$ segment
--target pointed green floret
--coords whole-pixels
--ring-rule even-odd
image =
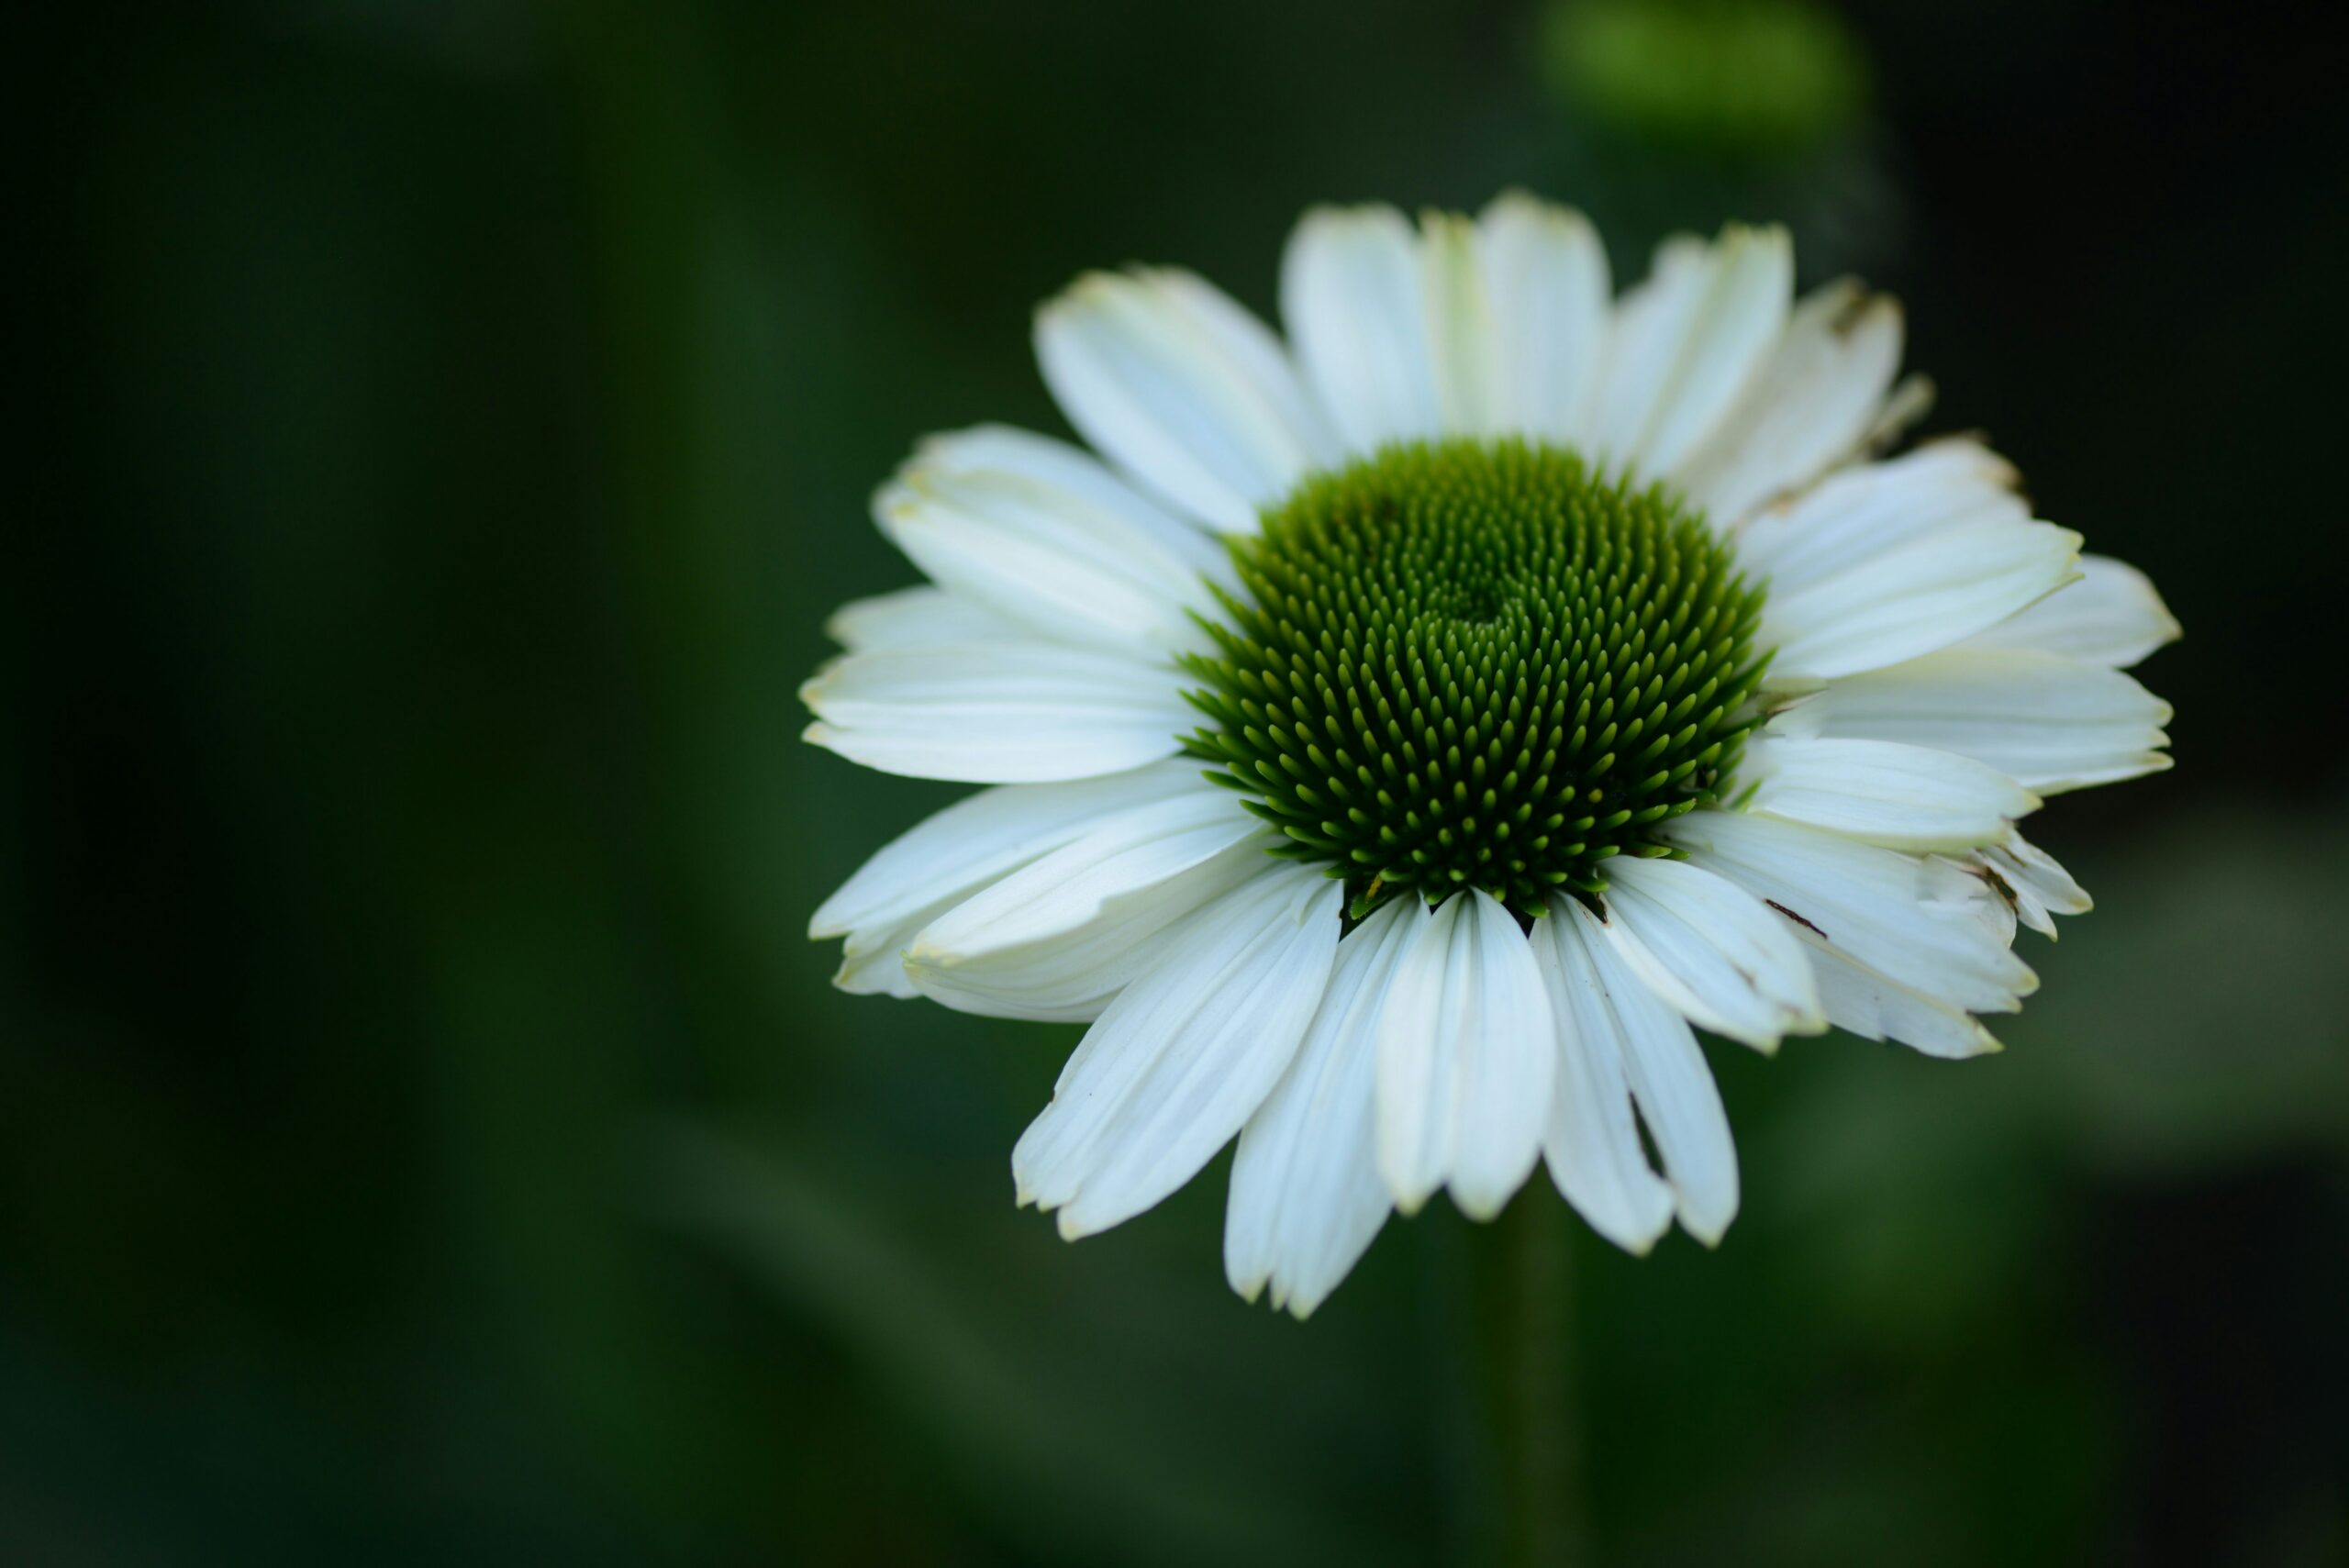
[[[1609,482],[1570,451],[1513,440],[1401,445],[1308,483],[1265,517],[1261,535],[1231,542],[1241,589],[1221,597],[1225,624],[1210,626],[1219,651],[1185,661],[1202,686],[1189,695],[1208,721],[1186,744],[1291,840],[1286,851],[1346,878],[1353,918],[1408,888],[1433,901],[1463,888],[1482,888],[1530,918],[1555,891],[1602,892],[1608,858],[1669,853],[1648,836],[1660,822],[1718,798],[1756,716],[1750,700],[1764,668],[1753,647],[1763,594],[1736,573],[1730,550],[1666,492]]]

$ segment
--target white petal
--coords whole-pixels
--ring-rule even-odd
[[[1487,291],[1475,224],[1456,215],[1431,212],[1422,217],[1419,252],[1429,351],[1435,382],[1439,432],[1448,435],[1490,435],[1497,433],[1497,338],[1500,328]]]
[[[1170,932],[1152,962],[1105,1011],[1063,1070],[1052,1103],[1019,1140],[1012,1162],[1021,1201],[1060,1210],[1060,1230],[1071,1240],[1106,1229],[1154,1205],[1194,1175],[1241,1128],[1282,1076],[1324,993],[1339,940],[1342,884],[1300,865],[1274,862]]]
[[[2021,924],[2015,905],[1985,873],[1985,868],[1976,857],[1970,855],[1936,857],[1972,877],[1987,890],[1990,896],[1977,900],[1975,906],[1977,916],[1985,921],[1996,940],[2003,946],[2012,949]]]
[[[1816,1033],[1826,1028],[1808,959],[1782,919],[1750,894],[1686,862],[1625,858],[1609,864],[1609,920],[1600,927],[1622,961],[1667,1003],[1699,1026],[1769,1051],[1786,1033]]]
[[[1122,772],[1172,754],[1197,717],[1182,697],[1182,679],[1174,670],[1064,644],[1029,639],[884,647],[835,659],[801,689],[801,697],[821,720],[807,728],[804,738],[862,764],[897,774],[974,783],[1049,782]]]
[[[1397,899],[1375,913],[1340,943],[1327,991],[1285,1075],[1241,1132],[1232,1169],[1225,1237],[1226,1270],[1233,1288],[1251,1300],[1269,1282],[1274,1304],[1303,1318],[1323,1301],[1369,1246],[1393,1205],[1377,1168],[1375,1134],[1376,1018],[1411,932],[1409,899]]]
[[[1096,1016],[1114,993],[1151,961],[1148,944],[1172,924],[1258,873],[1264,849],[1276,840],[1226,791],[1208,786],[1135,807],[1097,822],[1085,835],[1006,876],[935,918],[917,933],[906,952],[906,973],[924,994],[962,1010],[1008,1017],[1077,1022]]]
[[[827,635],[853,653],[890,647],[1028,639],[1030,634],[1019,624],[941,588],[924,584],[851,601],[835,611],[825,625]]]
[[[1670,1224],[1675,1203],[1672,1187],[1650,1167],[1642,1141],[1622,1057],[1621,1029],[1572,914],[1561,904],[1534,924],[1531,941],[1559,1036],[1559,1062],[1544,1148],[1544,1159],[1562,1195],[1600,1235],[1634,1254],[1644,1255]]]
[[[2024,649],[2112,668],[2127,669],[2183,633],[2148,578],[2134,567],[2108,557],[2083,554],[2078,562],[2081,579],[1968,639],[1965,647]]]
[[[2030,970],[2009,951],[1989,911],[1996,902],[1982,883],[1948,862],[1857,843],[1814,828],[1756,815],[1712,810],[1693,813],[1657,829],[1659,838],[1688,851],[1692,860],[1770,903],[1790,922],[1860,964],[1969,1012],[2014,1011],[2037,984]],[[1838,1019],[1821,971],[1822,997],[1831,1018]]]
[[[2017,832],[2009,834],[2005,843],[1988,852],[1993,862],[2008,873],[2009,881],[2019,887],[2027,885],[2033,895],[2054,912],[2067,915],[2086,914],[2094,906],[2088,894],[2057,861]]]
[[[1130,275],[1088,274],[1039,312],[1035,336],[1041,372],[1061,409],[1090,443],[1160,495],[1213,528],[1252,533],[1261,506],[1286,493],[1330,448],[1269,331],[1203,280],[1175,272],[1145,272]]]
[[[1903,984],[1858,961],[1809,930],[1797,932],[1811,952],[1827,1016],[1836,1027],[1868,1040],[1899,1041],[1927,1055],[1956,1061],[1998,1051],[2001,1045],[1963,1006],[1926,989]]]
[[[1535,927],[1535,938],[1548,946],[1545,967],[1560,1018],[1572,1011],[1572,1032],[1564,1040],[1569,1058],[1577,1048],[1591,1057],[1590,1078],[1605,1095],[1609,1071],[1621,1073],[1654,1144],[1683,1226],[1709,1246],[1717,1244],[1738,1212],[1740,1191],[1734,1145],[1715,1084],[1688,1025],[1631,970],[1597,919],[1573,897],[1558,897]],[[1600,1151],[1631,1199],[1620,1215],[1593,1203],[1597,1175],[1586,1168],[1593,1152],[1566,1143],[1570,1132],[1554,1123],[1548,1155],[1562,1189],[1600,1232],[1633,1251],[1643,1251],[1664,1227],[1652,1193],[1639,1185],[1631,1162],[1645,1166],[1634,1133],[1628,1148],[1619,1141],[1626,1131],[1608,1102],[1609,1140]],[[1610,1213],[1609,1224],[1601,1225],[1593,1207]],[[1577,1184],[1569,1188],[1561,1163]]]
[[[1299,365],[1348,450],[1364,455],[1387,442],[1433,437],[1442,426],[1436,369],[1430,349],[1418,243],[1405,217],[1389,206],[1319,207],[1308,212],[1290,239],[1281,268],[1281,309]]]
[[[2052,916],[2086,914],[2093,906],[2088,895],[2059,862],[2015,832],[2010,832],[2002,843],[1981,850],[1976,860],[2000,882],[2012,900],[2019,918],[2033,929],[2053,939],[2058,934]]]
[[[1726,528],[1770,497],[1802,486],[1863,445],[1884,409],[1901,353],[1903,328],[1898,305],[1884,296],[1867,296],[1847,281],[1818,290],[1798,304],[1770,357],[1739,401],[1699,447],[1678,466],[1672,478],[1719,527]]]
[[[1781,228],[1753,230],[1731,226],[1714,245],[1683,236],[1660,247],[1651,277],[1619,302],[1610,328],[1591,450],[1603,462],[1649,479],[1668,474],[1721,420],[1762,368],[1787,317],[1792,279],[1791,246]]]
[[[1193,613],[1211,606],[1204,568],[1217,549],[1203,534],[1186,529],[1185,548],[1172,548],[1125,515],[1026,473],[985,470],[954,472],[918,458],[874,496],[874,517],[881,528],[932,580],[1044,637],[1086,643],[1145,659],[1207,644]]]
[[[954,474],[996,473],[1018,475],[1074,496],[1141,531],[1201,571],[1215,571],[1228,562],[1227,551],[1193,520],[1160,506],[1085,450],[1057,439],[1008,426],[984,425],[927,437],[918,447],[914,462],[926,470]]]
[[[1863,465],[1831,475],[1813,488],[1749,518],[1738,535],[1739,564],[1769,580],[1773,595],[1798,594],[1861,562],[1900,550],[1949,529],[1988,521],[2029,522],[2029,509],[2010,489],[2017,475],[2005,461],[1971,440],[1951,439],[1932,443],[1897,459]]]
[[[1929,377],[1913,373],[1896,382],[1858,445],[1861,451],[1882,451],[1895,445],[1932,409],[1937,390]]]
[[[2009,833],[2011,823],[2039,807],[2039,799],[1998,770],[1950,751],[1879,740],[1840,739],[1803,740],[1765,732],[1749,741],[1738,772],[1739,781],[1755,785],[1749,809],[1892,848],[1915,851],[1958,851],[1997,842]]]
[[[880,850],[814,913],[810,939],[845,938],[843,968],[834,983],[852,992],[886,991],[901,996],[916,994],[899,962],[903,951],[930,920],[1006,875],[1091,832],[1103,822],[1137,806],[1206,791],[1197,763],[1174,759],[1127,773],[1066,783],[1002,786],[976,794],[930,817]]]
[[[1566,446],[1581,442],[1593,416],[1592,396],[1598,383],[1609,314],[1609,273],[1605,253],[1592,228],[1580,213],[1513,192],[1498,198],[1482,214],[1478,230],[1486,289],[1494,320],[1492,417],[1497,428]]]
[[[1760,639],[1776,650],[1768,683],[1777,689],[1790,689],[1906,661],[1939,650],[2001,620],[2074,579],[2080,536],[2042,522],[1987,520],[1941,529],[1890,551],[1870,555],[1789,593],[1774,582],[1764,609]]]
[[[2172,710],[2127,674],[2066,659],[2013,650],[1950,650],[1839,681],[1773,718],[1770,730],[1788,736],[1874,739],[1939,749],[1973,758],[2041,795],[2139,776],[2167,768],[2165,725]]]
[[[1456,1204],[1473,1218],[1497,1214],[1538,1159],[1555,1069],[1554,1033],[1544,992],[1527,941],[1506,909],[1486,894],[1456,894],[1414,929],[1378,1024],[1378,1148],[1380,1171],[1403,1212],[1415,1212],[1438,1187],[1449,1184]]]
[[[1144,269],[1139,275],[1163,291],[1230,361],[1240,366],[1251,385],[1274,407],[1280,421],[1308,450],[1317,466],[1326,466],[1340,458],[1342,450],[1324,414],[1312,396],[1289,350],[1262,319],[1207,281],[1182,269]]]

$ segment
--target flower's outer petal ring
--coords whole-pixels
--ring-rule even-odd
[[[992,641],[1031,641],[1032,634],[1019,624],[940,587],[924,584],[843,603],[826,622],[826,634],[852,653],[897,647]]]
[[[1581,213],[1510,192],[1489,205],[1478,221],[1478,244],[1494,325],[1490,417],[1498,430],[1565,446],[1578,445],[1594,416],[1592,401],[1599,378],[1609,310],[1608,262],[1598,235]]]
[[[2080,535],[2037,521],[1987,520],[1939,531],[1899,548],[1855,561],[1841,571],[1789,593],[1775,584],[1764,608],[1761,639],[1774,651],[1768,683],[1776,689],[1796,690],[1934,652],[1999,622],[2076,579]]]
[[[952,473],[916,461],[874,498],[874,517],[883,530],[932,581],[1021,625],[1035,637],[1077,643],[1145,661],[1209,645],[1194,617],[1212,605],[1207,581],[1189,554],[1167,549],[1125,517],[1041,480],[1006,472]]]
[[[1234,1290],[1251,1300],[1269,1283],[1273,1305],[1303,1319],[1326,1299],[1367,1248],[1393,1207],[1376,1158],[1376,1021],[1409,934],[1410,899],[1382,906],[1341,941],[1327,992],[1284,1077],[1242,1129],[1232,1170],[1225,1237],[1226,1271]]]
[[[1787,1033],[1817,1033],[1826,1027],[1808,959],[1781,919],[1751,894],[1687,862],[1624,858],[1609,863],[1609,919],[1600,927],[1620,958],[1662,998],[1699,1026],[1768,1051]]]
[[[1841,680],[1780,713],[1767,726],[1775,734],[1805,738],[1850,738],[1893,741],[1954,752],[1997,770],[2040,796],[2132,778],[2169,768],[2165,730],[2172,710],[2125,673],[2020,649],[1953,649]]]
[[[1589,456],[1644,480],[1667,476],[1724,417],[1761,371],[1786,324],[1792,293],[1792,252],[1784,229],[1731,228],[1713,244],[1682,235],[1660,247],[1650,278],[1622,296],[1612,315]]]
[[[1914,857],[1756,814],[1708,810],[1693,812],[1658,829],[1661,840],[1687,851],[1690,859],[1770,904],[1793,925],[1864,965],[1968,1012],[2012,1012],[2037,985],[2031,970],[2010,952],[1995,917],[1996,899],[1978,880],[1947,861]]]
[[[1096,1017],[1118,989],[1152,962],[1152,944],[1168,927],[1253,875],[1273,837],[1227,792],[1208,788],[1150,802],[1097,823],[1085,835],[1007,876],[941,914],[918,932],[905,953],[907,975],[924,994],[963,1011],[1043,1020],[1080,1021]]]
[[[1281,313],[1306,378],[1350,453],[1366,455],[1393,441],[1431,439],[1443,428],[1438,374],[1429,339],[1429,309],[1419,239],[1403,216],[1390,206],[1374,206],[1354,208],[1316,207],[1302,217],[1285,251],[1281,273]]]
[[[1717,527],[1728,528],[1775,495],[1797,491],[1865,445],[1885,410],[1902,349],[1903,325],[1898,306],[1887,297],[1868,295],[1848,280],[1819,289],[1798,303],[1771,355],[1733,407],[1671,477]]]
[[[1773,595],[1798,595],[1858,565],[1954,529],[1986,522],[2028,522],[2031,511],[2013,489],[2017,473],[2006,461],[1971,439],[1952,439],[1932,442],[1902,456],[1849,468],[1830,475],[1808,490],[1772,504],[1738,525],[1739,563],[1769,582]]]
[[[2002,841],[2016,821],[2039,807],[2040,800],[2001,772],[1954,752],[1882,740],[1845,739],[1798,739],[1765,732],[1750,740],[1739,769],[1740,780],[1753,786],[1748,809],[1870,842],[1913,852],[1957,852]]]
[[[1195,716],[1181,695],[1181,679],[1172,669],[1074,646],[1027,639],[884,647],[835,659],[802,688],[801,697],[818,717],[804,737],[863,765],[902,775],[982,784],[1052,782],[1124,772],[1173,754]]]
[[[1675,1201],[1671,1185],[1650,1166],[1642,1145],[1623,1061],[1623,1029],[1593,965],[1570,900],[1560,900],[1533,927],[1531,940],[1550,998],[1560,1053],[1550,1122],[1544,1133],[1544,1159],[1561,1194],[1601,1236],[1635,1255],[1645,1255],[1671,1223]]]
[[[1514,917],[1486,894],[1475,891],[1453,895],[1414,929],[1378,1024],[1378,1148],[1380,1171],[1403,1212],[1414,1213],[1439,1186],[1449,1185],[1462,1211],[1477,1219],[1496,1215],[1538,1160],[1556,1066],[1555,1035],[1540,975]]]
[[[1253,533],[1261,508],[1284,495],[1334,450],[1286,358],[1264,326],[1204,281],[1185,273],[1150,270],[1130,274],[1089,273],[1039,311],[1034,338],[1043,377],[1063,413],[1091,445],[1154,493],[1209,528],[1227,532]]]
[[[1682,1225],[1707,1246],[1718,1245],[1737,1213],[1741,1193],[1734,1145],[1717,1088],[1688,1024],[1631,970],[1595,917],[1575,899],[1559,896],[1535,926],[1535,940],[1548,942],[1553,984],[1564,989],[1585,1042],[1610,1044],[1655,1147]],[[1616,1155],[1619,1162],[1642,1158],[1635,1144]],[[1635,1251],[1644,1248],[1609,1235]]]
[[[1210,793],[1195,762],[1174,759],[1129,773],[1065,783],[998,786],[967,797],[922,821],[875,853],[813,914],[810,939],[846,938],[843,966],[835,983],[852,992],[916,995],[900,964],[903,951],[930,921],[1001,879],[1136,807],[1180,795]]]
[[[2121,562],[2104,556],[2083,554],[2077,564],[2081,578],[1963,643],[1968,649],[2009,648],[2064,657],[2111,669],[2128,669],[2183,633],[2146,574]]]
[[[1326,990],[1339,940],[1343,887],[1308,867],[1261,861],[1262,870],[1170,932],[1150,965],[1101,1015],[1059,1077],[1052,1102],[1022,1136],[1012,1157],[1019,1199],[1059,1211],[1060,1230],[1071,1240],[1107,1229],[1152,1206],[1187,1181],[1245,1124],[1284,1073]]]

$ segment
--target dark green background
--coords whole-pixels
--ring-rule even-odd
[[[2340,652],[2348,201],[2321,12],[1888,1],[1849,12],[1876,76],[1865,117],[1803,148],[1596,118],[1543,68],[1536,13],[1520,3],[645,5],[287,4],[54,8],[17,22],[17,541],[6,573],[8,857],[0,869],[0,1562],[32,1564],[485,1562],[1378,1563],[1472,1559],[1493,1545],[1497,1488],[1468,1375],[1490,1240],[1442,1211],[1397,1226],[1306,1329],[1231,1298],[1219,1273],[1222,1164],[1145,1218],[1072,1250],[1012,1204],[1007,1154],[1074,1034],[833,994],[806,916],[871,847],[955,791],[862,773],[796,740],[828,607],[909,579],[866,523],[864,497],[920,432],[988,418],[1060,428],[1029,361],[1028,310],[1081,267],[1137,258],[1192,264],[1264,309],[1293,216],[1326,197],[1472,206],[1518,182],[1587,206],[1630,275],[1666,225],[1787,217],[1809,283],[1855,266],[1909,303],[1912,360],[1942,387],[1929,431],[1987,427],[2048,515],[2153,572],[2189,631],[2143,673],[2178,709],[2175,773],[2056,803],[2038,832],[2100,898],[2056,948],[2021,939],[2047,982],[1998,1059],[1955,1067],[1842,1038],[1792,1043],[1776,1062],[1714,1047],[1747,1175],[1744,1214],[1718,1255],[1675,1237],[1642,1264],[1577,1234],[1572,1324],[1591,1539],[1609,1564],[2337,1563],[2349,1556],[2349,969]]]

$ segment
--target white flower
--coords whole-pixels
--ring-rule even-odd
[[[1512,194],[1473,220],[1365,208],[1309,213],[1280,272],[1286,342],[1202,279],[1173,270],[1086,276],[1040,313],[1036,346],[1049,388],[1094,450],[991,426],[929,440],[875,500],[878,523],[931,583],[843,608],[830,628],[848,651],[807,685],[811,740],[876,770],[991,785],[886,846],[815,915],[813,936],[846,939],[841,986],[1091,1028],[1012,1158],[1018,1191],[1078,1238],[1150,1208],[1237,1136],[1225,1251],[1231,1284],[1305,1316],[1336,1286],[1395,1207],[1410,1213],[1441,1187],[1475,1218],[1497,1213],[1539,1162],[1596,1229],[1642,1252],[1673,1222],[1716,1242],[1740,1202],[1731,1136],[1691,1026],[1761,1049],[1831,1025],[1953,1058],[1997,1049],[1976,1015],[2014,1011],[2037,981],[2009,950],[2017,920],[2046,932],[2087,897],[2013,826],[2047,795],[2165,768],[2166,708],[2121,671],[2177,633],[2147,580],[2029,514],[2005,462],[1968,439],[1874,458],[1921,400],[1896,380],[1903,328],[1896,306],[1842,283],[1794,299],[1789,242],[1775,228],[1668,241],[1647,281],[1612,300],[1603,250],[1578,214]]]

